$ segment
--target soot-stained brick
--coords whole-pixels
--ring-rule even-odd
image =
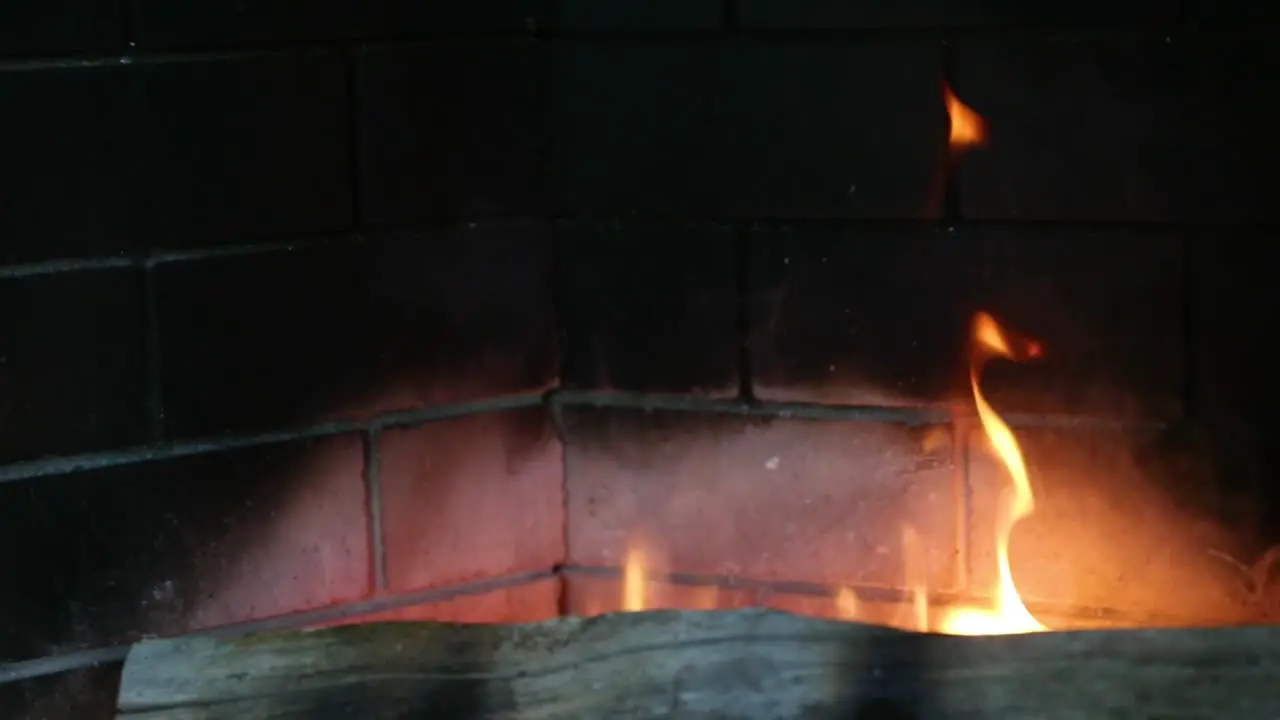
[[[1056,26],[1149,26],[1172,21],[1178,13],[1178,3],[1173,0],[1127,0],[1121,3],[1108,3],[1101,0],[1067,3],[1024,3],[1017,0],[983,0],[979,2],[960,0],[876,0],[872,2],[849,3],[838,0],[739,0],[739,22],[745,27],[825,29],[836,28],[1033,25]]]
[[[749,235],[750,341],[754,386],[759,397],[782,400],[817,400],[871,404],[939,399],[963,380],[963,344],[969,310],[959,300],[962,280],[957,268],[965,256],[958,243],[933,228],[866,228],[854,230],[799,227],[755,230]]]
[[[550,238],[540,227],[481,225],[379,235],[364,243],[343,242],[308,249],[162,264],[155,269],[166,426],[171,437],[269,430],[385,410],[452,403],[549,387],[556,376],[556,339],[551,297]]]
[[[1280,8],[1268,3],[1256,3],[1249,0],[1187,0],[1185,13],[1187,20],[1197,26],[1215,29],[1261,31],[1265,34],[1273,28],[1276,21],[1280,19]],[[1250,40],[1242,38],[1246,43]]]
[[[937,213],[942,197],[939,175],[945,139],[939,47],[928,43],[763,41],[626,43],[580,40],[553,43],[550,74],[551,180],[558,207],[566,211],[695,214],[705,216],[927,217]]]
[[[542,0],[493,0],[483,3],[422,2],[413,0],[322,0],[301,4],[279,0],[260,0],[256,2],[235,4],[212,0],[195,0],[178,4],[155,0],[128,0],[139,47],[147,48],[352,39],[366,37],[418,35],[432,36],[450,33],[518,32],[527,30],[541,14]]]
[[[91,717],[110,717],[116,712],[119,681],[124,664],[120,661],[7,683],[0,686],[0,716],[17,719],[36,718],[43,720],[72,720]]]
[[[352,210],[347,113],[347,77],[341,55],[328,52],[301,52],[227,57],[219,59],[183,59],[173,62],[137,65],[129,69],[130,137],[127,232],[159,247],[238,243],[250,240],[343,230],[351,226]]]
[[[387,37],[433,37],[452,34],[528,34],[536,29],[633,32],[714,29],[723,25],[724,3],[720,0],[625,0],[604,4],[581,0],[503,0],[475,3],[415,2],[411,0],[324,0],[303,5],[276,0],[268,0],[237,6],[215,0],[196,0],[178,5],[158,0],[128,0],[137,46],[147,48],[194,47]],[[51,41],[66,45],[72,24],[55,27],[51,19],[40,18],[46,47]],[[98,5],[114,7],[114,3],[90,0]],[[7,46],[28,47],[16,44],[17,36]]]
[[[954,88],[960,97],[988,121],[989,146],[964,157],[959,176],[961,211],[968,217],[1041,220],[1162,221],[1191,220],[1231,222],[1269,220],[1278,183],[1271,169],[1279,158],[1270,132],[1277,118],[1255,78],[1280,68],[1280,53],[1273,44],[1208,35],[1187,37],[1158,35],[1141,38],[1114,36],[1088,39],[1064,37],[961,42],[957,50]]]
[[[1020,364],[993,362],[987,368],[983,385],[990,399],[1006,410],[1134,414],[1173,414],[1180,409],[1184,377],[1182,314],[1185,256],[1181,237],[1121,231],[969,226],[955,230],[872,228],[845,231],[825,228],[758,231],[751,236],[751,348],[757,395],[767,398],[882,404],[967,400],[967,351],[971,317],[985,310],[1008,328],[1039,340],[1046,350],[1042,360]]]
[[[163,62],[0,72],[0,91],[24,110],[0,118],[0,149],[7,161],[0,173],[0,232],[0,261],[21,261],[234,243],[341,230],[351,225],[352,210],[345,68],[338,54],[305,52],[215,58],[184,58]]]
[[[1192,257],[1191,316],[1191,398],[1194,415],[1207,423],[1206,430],[1222,474],[1245,487],[1256,486],[1263,495],[1250,503],[1259,513],[1259,530],[1271,543],[1280,540],[1280,489],[1272,480],[1275,474],[1274,454],[1267,448],[1280,430],[1273,408],[1280,397],[1280,378],[1274,370],[1271,324],[1280,311],[1280,296],[1273,279],[1280,252],[1273,232],[1210,230],[1196,235]]]
[[[19,262],[90,255],[108,255],[131,249],[136,242],[128,235],[128,169],[131,159],[127,136],[130,122],[125,74],[117,67],[0,71],[0,92],[9,111],[0,113],[0,178],[0,262]],[[7,27],[0,17],[0,28]]]
[[[620,0],[608,3],[601,3],[590,0],[551,0],[547,4],[548,15],[544,24],[551,29],[577,31],[598,31],[639,32],[659,30],[708,30],[722,27],[724,20],[724,2],[720,0]]]
[[[541,156],[544,140],[539,109],[540,49],[530,41],[466,42],[364,48],[356,54],[361,192],[364,220],[375,225],[403,225],[432,218],[525,213],[539,210]]]
[[[368,325],[374,333],[369,350],[375,361],[368,380],[375,386],[396,388],[401,397],[379,401],[376,405],[439,404],[545,389],[557,383],[559,359],[554,303],[553,238],[549,226],[539,223],[469,223],[460,225],[377,236],[370,242],[369,285],[373,304]]]
[[[1280,312],[1280,292],[1273,281],[1276,265],[1280,260],[1280,245],[1272,231],[1208,230],[1196,234],[1192,251],[1192,336],[1195,350],[1192,384],[1194,401],[1200,414],[1217,419],[1244,418],[1260,421],[1270,414],[1274,398],[1280,397],[1280,376],[1273,371],[1271,332],[1265,329]]]
[[[101,52],[119,48],[123,43],[120,4],[115,0],[10,0],[0,6],[0,56],[31,54],[59,54],[77,52]],[[17,107],[22,105],[5,102],[8,107]]]
[[[575,388],[678,392],[693,391],[722,395],[737,392],[739,344],[736,239],[731,228],[708,225],[680,226],[621,226],[609,224],[572,224],[559,229],[562,283],[560,303],[565,345],[565,384]]]
[[[360,360],[369,352],[364,269],[360,250],[347,244],[333,247],[162,264],[153,270],[160,340],[162,402],[167,437],[178,438],[222,433],[276,430],[283,426],[305,424],[339,412],[355,398],[361,378]]]
[[[3,655],[33,657],[74,649],[135,641],[145,634],[166,634],[294,611],[360,596],[366,591],[368,574],[367,533],[363,519],[360,440],[349,436],[312,442],[212,453],[0,484],[0,538],[11,547],[31,547],[36,551],[8,553],[0,561],[0,604],[5,620]]]
[[[104,450],[142,443],[146,433],[141,278],[137,270],[121,269],[32,276],[0,280],[0,461],[28,460],[42,456]]]

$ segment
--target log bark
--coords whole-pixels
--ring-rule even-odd
[[[384,623],[226,639],[193,637],[146,641],[132,648],[123,670],[117,717],[130,719],[367,718],[865,718],[1280,718],[1280,628],[1162,629],[1087,631],[971,638],[928,635],[755,609],[728,611],[660,611],[558,619],[532,625],[462,625],[427,623]]]

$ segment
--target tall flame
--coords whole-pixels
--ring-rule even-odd
[[[624,563],[622,592],[623,596],[622,610],[629,612],[643,611],[651,606],[648,595],[648,571],[646,554],[638,543],[633,542],[628,546]]]
[[[1016,348],[1007,334],[989,314],[980,312],[974,318],[972,332],[974,345],[970,365],[970,384],[981,425],[996,454],[1010,475],[1012,486],[1000,494],[995,531],[998,571],[998,583],[992,608],[962,607],[945,614],[940,626],[942,632],[960,635],[982,635],[1011,634],[1044,631],[1048,629],[1034,618],[1024,605],[1013,580],[1009,560],[1009,539],[1014,526],[1034,511],[1034,497],[1022,453],[1013,432],[987,401],[981,390],[980,375],[987,360],[998,357],[1013,360],[1040,356],[1040,345],[1026,340]]]

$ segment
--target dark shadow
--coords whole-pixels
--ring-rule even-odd
[[[928,688],[929,662],[927,636],[884,628],[880,628],[848,649],[849,689],[846,707],[833,713],[833,717],[855,720],[906,720],[937,715],[931,710],[933,699]]]

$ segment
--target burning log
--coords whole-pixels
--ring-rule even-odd
[[[1108,717],[1249,718],[1280,717],[1280,628],[1160,629],[1067,632],[983,637],[929,635],[752,609],[731,611],[663,611],[614,614],[588,619],[568,617],[530,625],[465,625],[426,623],[381,623],[229,639],[194,637],[146,641],[134,647],[127,659],[119,693],[118,718],[182,719],[319,717],[404,718],[733,717],[1087,718]]]

